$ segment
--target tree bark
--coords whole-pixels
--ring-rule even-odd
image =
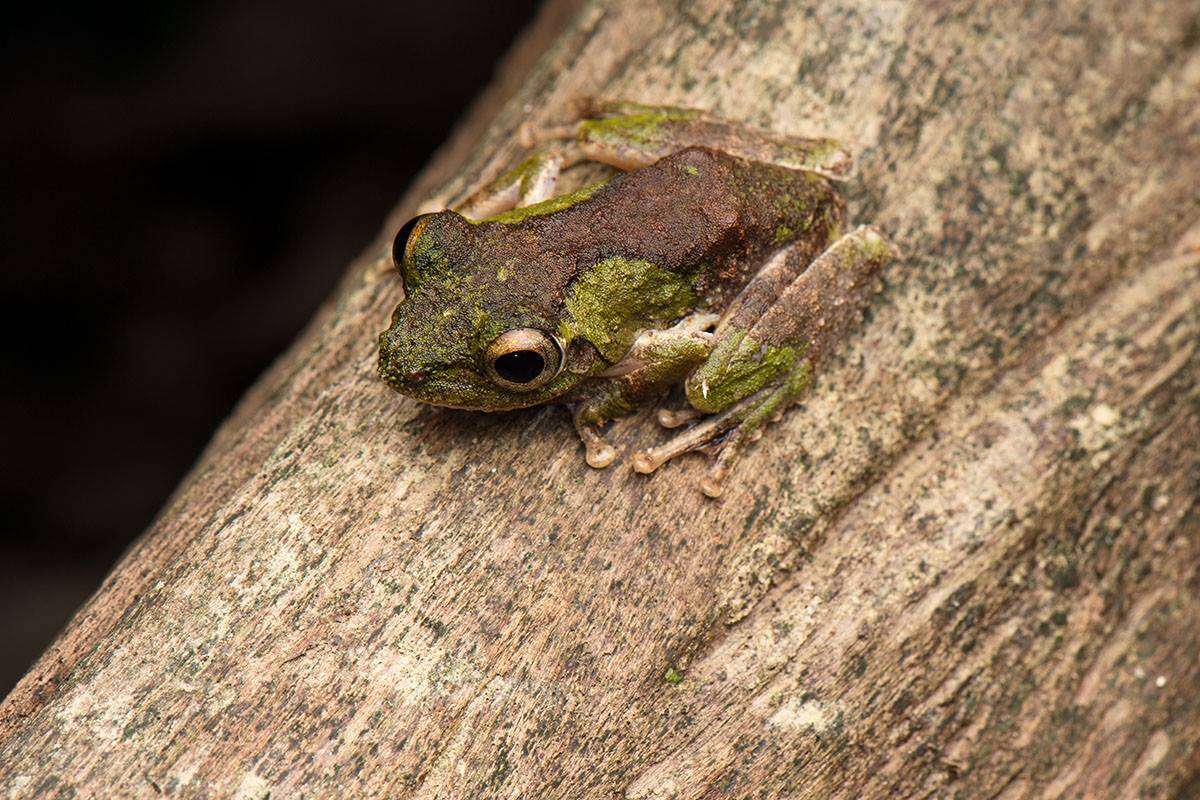
[[[740,797],[1184,798],[1200,796],[1200,6],[1197,2],[918,3],[866,0],[665,3],[604,0],[566,16],[559,5],[525,46],[508,75],[516,94],[480,105],[457,142],[414,190],[300,340],[250,392],[161,514],[0,709],[0,790],[5,796],[695,798]],[[427,408],[393,394],[375,378],[376,338],[401,291],[385,260],[389,236],[420,201],[455,199],[511,161],[520,122],[552,120],[581,92],[693,106],[781,131],[835,135],[854,145],[860,169],[847,188],[852,222],[878,224],[904,248],[866,322],[820,374],[814,391],[749,453],[716,503],[695,489],[704,460],[688,458],[647,479],[622,466],[591,471],[561,410],[481,415]],[[616,425],[613,441],[626,450],[662,437],[647,413]]]

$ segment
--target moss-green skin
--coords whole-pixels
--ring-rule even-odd
[[[725,311],[771,252],[788,243],[798,243],[801,257],[812,258],[839,232],[843,203],[824,177],[741,159],[707,148],[689,148],[580,192],[474,223],[449,210],[426,216],[415,228],[401,269],[407,297],[394,311],[390,328],[380,336],[380,374],[395,390],[433,404],[488,411],[526,407],[572,396],[601,372],[623,360],[640,331],[666,327],[694,310]],[[507,330],[531,327],[555,336],[566,354],[566,365],[552,381],[530,392],[502,388],[490,379],[483,360],[489,344]],[[775,380],[804,354],[793,342],[755,342],[743,334],[722,340],[721,373],[710,381],[699,408],[745,395]],[[740,308],[735,316],[754,320],[765,308]]]

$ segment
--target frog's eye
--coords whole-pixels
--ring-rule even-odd
[[[500,387],[516,391],[529,391],[543,386],[559,374],[563,363],[562,350],[556,339],[542,331],[530,328],[509,330],[495,339],[488,348],[485,356],[488,375]]]
[[[440,270],[455,269],[457,265],[468,263],[473,237],[473,224],[451,209],[415,216],[401,227],[393,241],[392,254],[393,261],[403,280],[405,291],[410,293],[420,285],[426,271],[431,269]]]
[[[392,254],[394,265],[403,275],[405,259],[410,255],[410,244],[415,240],[412,234],[417,227],[426,217],[431,216],[426,214],[417,216],[410,220],[401,227],[393,241]]]

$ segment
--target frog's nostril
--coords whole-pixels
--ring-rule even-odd
[[[404,371],[401,375],[401,379],[407,384],[416,385],[424,382],[428,376],[428,372],[425,370]]]

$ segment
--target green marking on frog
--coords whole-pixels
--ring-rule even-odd
[[[718,344],[704,364],[697,368],[687,380],[688,401],[696,408],[707,413],[715,413],[775,382],[794,368],[804,354],[804,346],[776,346],[756,341],[748,336],[746,331],[731,330]]]
[[[660,142],[668,125],[673,122],[680,122],[695,119],[700,116],[699,112],[690,109],[641,107],[634,113],[594,120],[586,120],[580,124],[578,136],[580,140],[590,139],[616,141],[629,145],[654,145]]]
[[[615,363],[626,353],[638,330],[659,326],[683,315],[697,300],[687,277],[666,270],[646,260],[614,257],[596,263],[577,279],[565,303],[567,313],[558,330],[568,339],[580,336],[592,343],[609,363]]]
[[[593,196],[608,181],[601,181],[582,188],[572,193],[551,198],[541,202],[495,215],[480,222],[495,222],[505,224],[513,224],[522,222],[533,217],[544,216],[569,208]]]

